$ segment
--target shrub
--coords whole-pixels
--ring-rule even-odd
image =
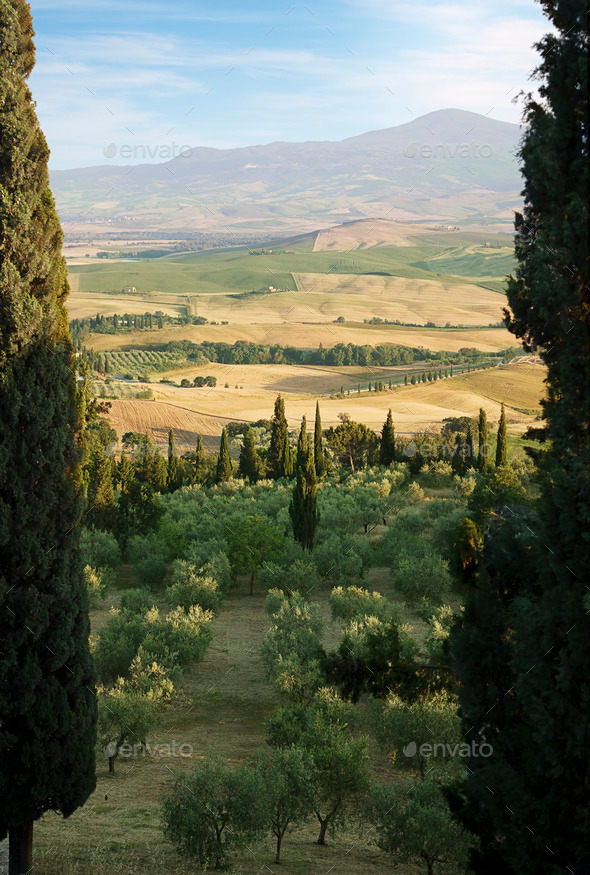
[[[367,590],[356,586],[344,587],[340,586],[333,589],[329,598],[329,602],[333,619],[342,619],[347,621],[365,616],[383,617],[388,611],[388,603],[384,596],[375,591],[371,593]]]
[[[138,578],[149,586],[155,586],[161,583],[166,573],[169,559],[169,553],[163,540],[156,532],[148,535],[136,535],[129,539],[128,550],[130,561],[134,564]]]
[[[153,598],[149,589],[145,588],[136,588],[127,590],[121,594],[120,603],[121,609],[133,614],[138,614],[143,615],[147,613],[153,604]]]
[[[103,585],[101,572],[96,569],[86,565],[83,571],[88,598],[88,604],[90,609],[96,609],[100,606],[106,595],[106,587]]]
[[[219,609],[221,602],[221,597],[216,580],[211,577],[201,576],[193,565],[183,560],[175,562],[171,585],[166,588],[166,599],[171,606],[179,606],[186,610],[195,605],[199,605],[203,608],[215,612]]]
[[[217,583],[219,591],[222,596],[227,592],[230,587],[232,580],[230,561],[224,552],[214,553],[205,565],[200,568],[200,573],[204,576],[213,578]]]
[[[165,826],[164,833],[181,855],[195,859],[202,867],[212,865],[220,869],[225,863],[230,849],[241,847],[262,833],[269,824],[270,815],[266,802],[265,788],[260,774],[243,765],[235,770],[224,764],[209,759],[188,773],[181,773],[176,776],[172,792],[162,799],[162,813]]]
[[[80,541],[80,551],[83,564],[88,565],[93,568],[114,567],[121,563],[121,553],[116,539],[112,533],[92,528],[83,528],[81,532]]]
[[[210,625],[213,615],[211,611],[204,611],[199,605],[190,607],[187,612],[179,607],[169,613],[161,620],[158,608],[152,608],[145,617],[148,625],[146,638],[142,641],[145,650],[158,659],[161,652],[175,653],[179,665],[184,666],[203,659],[211,638],[211,632]]]
[[[101,631],[95,652],[95,660],[99,677],[103,683],[111,682],[128,674],[133,659],[136,655],[146,633],[146,624],[143,616],[119,610],[113,608],[106,626]]]
[[[432,600],[438,600],[449,591],[451,584],[451,579],[448,567],[448,563],[436,554],[429,553],[423,556],[403,556],[392,570],[392,584],[409,599],[414,601],[422,597]]]

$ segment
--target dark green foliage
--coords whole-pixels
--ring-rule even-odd
[[[239,461],[238,476],[248,480],[254,484],[263,476],[263,468],[261,460],[256,449],[254,434],[251,427],[249,425],[244,432],[243,444],[240,453]]]
[[[546,398],[542,401],[549,449],[539,457],[540,520],[507,530],[507,539],[490,531],[485,543],[480,587],[456,656],[465,726],[483,727],[494,743],[494,757],[474,768],[466,783],[466,816],[482,837],[483,850],[476,871],[536,872],[588,871],[590,864],[588,801],[588,750],[590,746],[590,639],[587,614],[589,433],[588,322],[590,280],[588,263],[588,8],[581,0],[541,3],[554,31],[540,41],[540,101],[528,97],[525,118],[528,127],[519,152],[525,180],[523,215],[515,216],[517,272],[509,281],[507,324],[529,350],[537,350],[547,367]],[[528,527],[539,536],[535,546],[522,550]],[[503,529],[510,525],[511,514],[506,511]]]
[[[299,542],[304,549],[311,550],[313,546],[314,537],[319,518],[317,507],[317,481],[313,455],[308,440],[306,428],[306,417],[304,416],[302,422],[298,443],[296,463],[296,482],[289,510],[293,528],[294,539]]]
[[[282,533],[274,524],[265,517],[250,515],[246,519],[233,521],[230,530],[228,539],[230,544],[230,560],[234,576],[248,574],[249,580],[250,595],[253,595],[256,578],[259,571],[263,564],[275,560],[280,553],[284,540]]]
[[[265,790],[265,797],[269,810],[270,826],[277,841],[275,863],[280,863],[281,844],[288,827],[300,822],[313,812],[313,800],[310,761],[304,751],[295,747],[273,749],[270,754],[261,751],[258,758],[257,769]]]
[[[180,479],[179,462],[175,442],[175,438],[173,429],[170,429],[168,435],[168,458],[167,481],[167,486],[170,491],[174,491],[180,484]]]
[[[507,441],[506,418],[504,403],[502,404],[501,411],[501,416],[498,429],[496,447],[495,463],[497,467],[507,464]]]
[[[319,400],[316,404],[316,410],[314,436],[314,464],[317,478],[321,479],[326,472],[326,464],[323,447],[322,426],[319,405]]]
[[[221,436],[220,445],[215,477],[215,483],[219,484],[228,481],[232,475],[232,465],[229,453],[229,448],[227,432],[225,428],[223,428]]]
[[[331,427],[326,434],[327,443],[337,455],[341,465],[350,468],[353,473],[358,468],[362,468],[374,461],[378,445],[377,435],[365,425],[347,420],[335,428]]]
[[[274,412],[271,422],[271,435],[270,444],[267,457],[267,471],[269,477],[278,478],[285,476],[284,464],[285,454],[285,445],[288,441],[288,427],[285,413],[284,400],[280,394],[276,398],[274,408]]]
[[[453,818],[444,795],[445,789],[450,786],[450,781],[431,776],[423,780],[403,779],[392,786],[373,783],[365,810],[367,819],[375,826],[377,846],[393,857],[394,865],[413,863],[422,864],[429,875],[447,871],[467,871],[470,850],[474,843],[473,837],[462,829]]]
[[[387,417],[382,429],[380,445],[380,462],[384,465],[390,465],[395,459],[395,432],[392,417],[391,409],[389,409]]]
[[[91,524],[97,528],[105,530],[112,530],[115,525],[116,516],[115,499],[113,483],[113,459],[105,454],[103,448],[99,445],[93,451],[90,462],[90,477],[88,487],[88,493],[89,509],[84,517],[87,525]]]
[[[293,452],[288,437],[283,446],[283,454],[281,464],[282,475],[288,479],[293,479],[294,473],[294,463]]]
[[[61,254],[62,234],[49,187],[47,164],[49,152],[35,114],[27,79],[34,65],[33,33],[29,5],[19,1],[0,6],[0,192],[0,460],[0,639],[3,645],[0,666],[0,838],[11,832],[10,868],[16,872],[31,871],[32,822],[50,809],[68,816],[87,800],[95,785],[94,766],[96,711],[93,670],[89,652],[86,586],[78,553],[79,520],[82,509],[78,441],[82,424],[76,407],[75,364],[67,328],[67,271]]]
[[[153,606],[153,598],[149,589],[145,588],[135,588],[126,590],[121,593],[120,604],[121,609],[129,612],[133,614],[145,614]]]
[[[165,836],[174,844],[180,854],[194,859],[202,866],[222,867],[226,863],[228,852],[232,849],[242,847],[259,836],[269,823],[270,815],[265,796],[265,789],[261,774],[243,765],[234,770],[229,765],[212,760],[207,760],[188,773],[178,773],[171,793],[163,798],[162,803]]]
[[[478,466],[479,470],[484,471],[488,469],[489,465],[488,429],[487,416],[483,408],[480,407],[478,425]]]

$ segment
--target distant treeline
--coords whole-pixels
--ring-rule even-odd
[[[208,342],[196,343],[184,340],[167,342],[157,348],[184,358],[202,357],[211,362],[227,364],[296,364],[346,366],[391,366],[409,364],[416,361],[430,360],[445,363],[479,363],[487,359],[511,357],[523,352],[518,346],[496,353],[484,353],[474,348],[463,348],[456,352],[432,352],[421,347],[415,348],[386,343],[377,345],[338,344],[328,350],[321,345],[316,349],[302,349],[291,346],[257,344],[239,339],[233,344],[221,342]]]
[[[189,314],[190,305],[186,306],[184,315],[169,315],[159,311],[140,314],[115,314],[107,316],[98,313],[93,317],[87,317],[71,320],[70,325],[70,334],[78,349],[91,333],[106,334],[113,334],[126,331],[161,329],[167,324],[181,325],[190,324],[201,325],[209,322],[205,317]]]

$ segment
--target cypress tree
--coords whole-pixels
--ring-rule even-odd
[[[465,461],[466,453],[466,448],[464,444],[463,436],[460,432],[456,434],[454,450],[451,463],[453,471],[459,475],[464,475],[466,467]]]
[[[470,423],[468,427],[466,435],[465,456],[465,467],[475,467],[474,451],[473,428]]]
[[[380,445],[380,463],[389,466],[395,459],[395,432],[392,417],[392,412],[390,408],[387,417],[382,429]]]
[[[408,386],[408,375],[406,374],[404,378],[404,385]]]
[[[262,476],[262,463],[260,458],[256,449],[254,434],[251,427],[248,425],[244,434],[243,444],[240,452],[238,474],[241,477],[255,484]]]
[[[479,470],[484,471],[489,467],[489,458],[488,453],[489,449],[488,444],[488,429],[487,416],[482,407],[479,411],[478,430],[478,466]]]
[[[170,491],[174,491],[179,485],[179,468],[178,457],[176,449],[174,430],[170,428],[168,435],[168,453],[167,476],[167,486]]]
[[[497,437],[495,461],[497,467],[507,464],[507,440],[506,419],[504,403],[501,407],[501,415],[498,430]]]
[[[284,401],[280,393],[275,400],[274,413],[271,422],[271,436],[267,459],[267,472],[269,477],[276,479],[285,475],[283,461],[285,453],[285,442],[288,442],[288,427],[285,412]]]
[[[541,2],[553,30],[537,45],[541,58],[536,74],[541,99],[528,96],[525,117],[527,129],[519,151],[525,183],[523,213],[515,215],[517,274],[509,279],[507,325],[529,351],[538,351],[546,367],[546,397],[542,402],[548,451],[537,454],[540,515],[517,528],[509,513],[502,525],[508,531],[498,551],[491,530],[484,543],[479,585],[457,651],[458,692],[466,730],[483,731],[494,747],[493,757],[467,760],[465,816],[479,834],[483,846],[475,870],[521,874],[590,871],[589,812],[590,688],[590,637],[588,623],[588,490],[590,449],[588,361],[590,357],[588,323],[590,279],[588,253],[588,4],[579,0]],[[483,663],[470,643],[485,639],[495,629],[494,642]],[[536,537],[527,551],[521,549],[531,529]],[[520,567],[527,557],[532,566],[525,575]]]
[[[315,425],[314,436],[314,463],[317,477],[320,478],[324,476],[326,469],[326,465],[323,447],[323,442],[321,418],[319,406],[319,400],[316,403]]]
[[[205,455],[201,435],[198,435],[197,444],[195,450],[194,461],[195,483],[203,482]]]
[[[117,481],[121,490],[127,489],[134,475],[133,465],[127,453],[123,451],[117,468]]]
[[[232,465],[229,453],[229,448],[227,432],[224,426],[221,434],[220,447],[216,470],[215,481],[216,484],[228,481],[232,475]]]
[[[292,499],[289,506],[289,511],[292,521],[294,538],[299,542],[304,549],[312,550],[315,532],[319,518],[319,514],[317,510],[317,480],[313,456],[307,437],[307,426],[305,415],[302,421],[298,442],[296,465],[296,482],[294,487]]]
[[[113,481],[113,460],[105,454],[104,449],[100,445],[95,448],[91,462],[91,473],[88,488],[88,496],[90,507],[85,515],[87,524],[106,530],[110,530],[114,527],[116,514]]]
[[[3,645],[0,666],[0,840],[9,834],[9,871],[15,875],[31,871],[33,822],[51,809],[67,817],[86,801],[95,786],[96,707],[93,669],[88,646],[89,626],[86,591],[78,554],[79,526],[82,504],[78,466],[81,423],[76,404],[75,366],[65,303],[68,290],[66,265],[60,253],[63,237],[50,190],[47,166],[49,151],[37,120],[26,81],[34,65],[33,29],[28,3],[13,0],[0,6],[0,192],[0,586],[0,639]]]
[[[281,475],[288,479],[292,479],[294,475],[294,462],[292,449],[287,434],[283,448],[283,453],[281,463]]]

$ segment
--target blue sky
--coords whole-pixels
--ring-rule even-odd
[[[151,161],[163,161],[182,146],[231,147],[276,141],[335,140],[403,123],[438,108],[457,107],[515,123],[520,120],[520,107],[511,100],[522,89],[531,90],[528,74],[537,60],[532,45],[548,28],[538,5],[524,0],[448,3],[383,0],[310,0],[306,3],[177,0],[173,3],[120,0],[32,0],[38,60],[30,81],[39,117],[52,151],[52,168],[131,162],[124,152],[141,145]]]

